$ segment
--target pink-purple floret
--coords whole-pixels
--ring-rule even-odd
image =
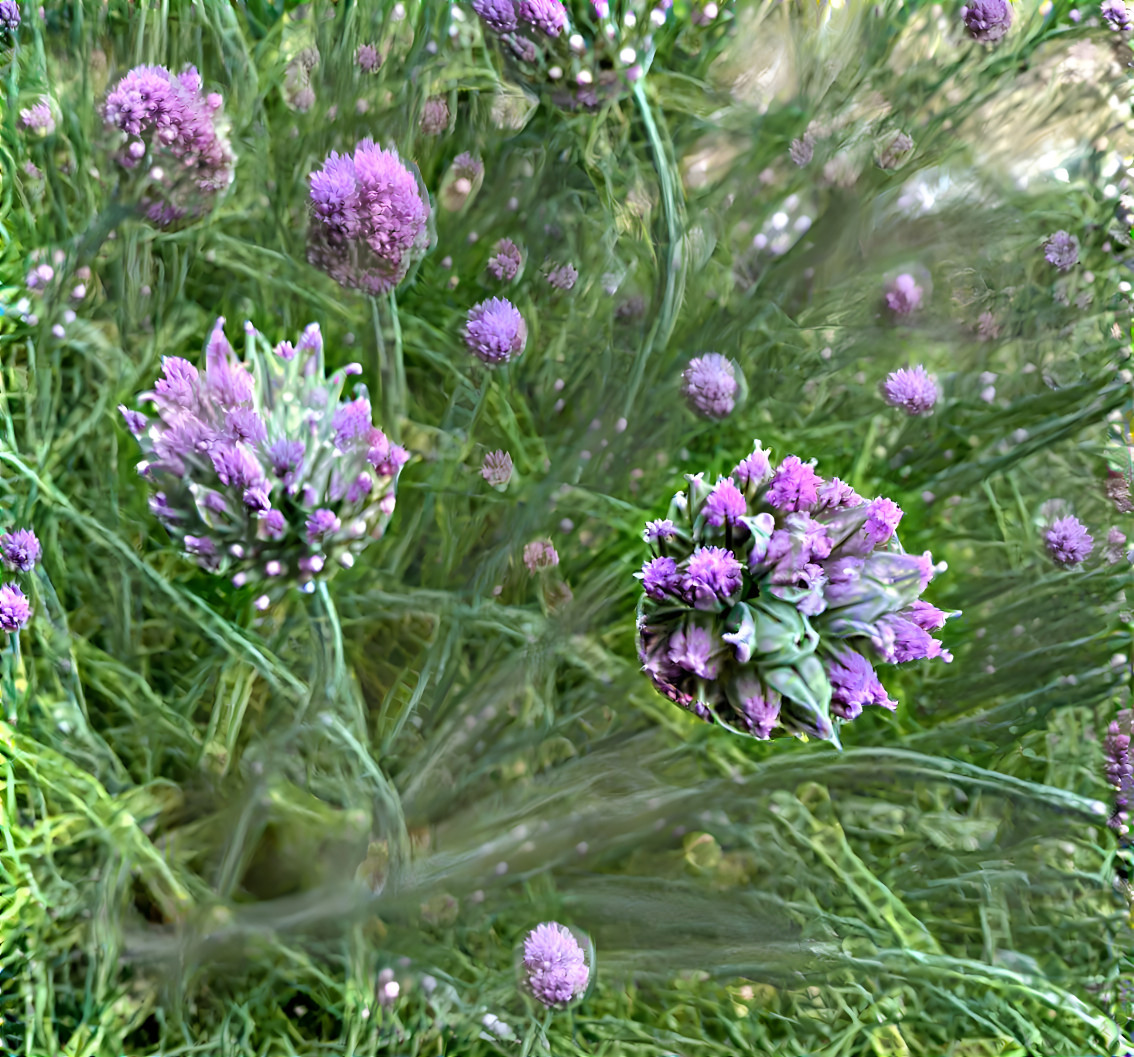
[[[542,923],[531,931],[525,939],[523,947],[523,964],[526,986],[532,996],[544,1006],[554,1009],[564,1008],[583,995],[589,983],[590,971],[583,949],[569,930],[559,923]]]

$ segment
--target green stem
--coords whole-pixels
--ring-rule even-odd
[[[333,701],[342,690],[346,679],[346,671],[344,650],[341,626],[336,609],[330,595],[326,582],[321,580],[317,587],[317,594],[331,633],[331,662],[326,688],[327,699]]]
[[[380,387],[382,415],[381,428],[395,441],[400,441],[400,425],[405,409],[405,383],[401,333],[395,297],[392,291],[388,300],[392,318],[393,348],[388,351],[383,333],[383,324],[378,298],[370,297],[377,359],[375,371]]]

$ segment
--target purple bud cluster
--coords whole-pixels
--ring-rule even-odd
[[[353,400],[340,398],[347,377],[360,372],[354,363],[326,378],[321,334],[317,324],[309,325],[295,345],[285,340],[269,351],[253,328],[248,327],[246,361],[238,359],[218,319],[206,347],[204,372],[183,358],[166,356],[154,388],[138,398],[156,408],[156,419],[122,406],[119,411],[144,452],[138,471],[152,485],[151,510],[203,569],[232,576],[235,586],[265,580],[281,589],[293,581],[310,591],[314,578],[329,575],[335,563],[348,568],[370,540],[382,537],[395,507],[396,480],[409,454],[373,425],[365,386],[355,385]],[[267,606],[272,588],[257,603]]]
[[[21,23],[21,12],[17,0],[0,0],[0,32],[15,33]]]
[[[682,392],[691,410],[702,417],[719,420],[728,416],[734,409],[740,384],[736,367],[730,360],[718,353],[710,352],[690,360],[682,376],[683,381]]]
[[[1104,743],[1104,771],[1107,783],[1115,791],[1115,806],[1108,825],[1120,834],[1128,832],[1130,799],[1134,786],[1134,757],[1131,752],[1132,712],[1123,710],[1109,726]]]
[[[141,184],[139,191],[141,207],[149,222],[166,229],[206,214],[233,180],[234,160],[222,111],[223,99],[218,93],[204,93],[200,75],[192,65],[176,76],[162,66],[140,66],[131,70],[112,87],[102,108],[105,125],[118,131],[121,140],[115,155],[121,167]]]
[[[1054,232],[1045,242],[1044,247],[1045,260],[1054,266],[1061,272],[1069,271],[1079,260],[1080,244],[1077,238],[1064,230]]]
[[[578,941],[569,929],[559,923],[550,922],[539,925],[528,934],[523,943],[522,962],[523,985],[525,990],[542,1005],[550,1009],[563,1009],[580,999],[587,990],[591,973],[586,954]]]
[[[674,497],[667,518],[648,522],[644,536],[653,553],[638,575],[644,590],[638,617],[638,657],[657,690],[704,720],[759,739],[790,734],[837,740],[835,724],[856,718],[867,704],[895,708],[878,678],[873,664],[953,657],[933,635],[950,615],[920,598],[938,569],[930,554],[906,555],[895,536],[903,511],[888,498],[865,499],[838,478],[822,479],[810,464],[791,454],[775,465],[757,440],[753,452],[712,485],[700,475],[687,475],[688,487]]]
[[[17,573],[29,573],[42,557],[41,545],[33,530],[27,529],[16,529],[0,535],[0,558],[7,569]],[[5,583],[0,586],[0,629],[10,634],[18,633],[30,620],[32,612],[30,603],[21,588],[15,583]]]
[[[568,17],[563,3],[558,0],[472,0],[472,6],[486,28],[500,35],[512,35],[523,32],[541,35],[545,37],[557,37],[568,27]]]
[[[962,21],[969,36],[976,41],[983,43],[996,43],[1006,35],[1012,23],[1012,9],[1008,0],[971,0],[968,4],[961,9]]]
[[[417,176],[400,158],[395,149],[381,149],[371,138],[359,141],[353,154],[330,153],[321,169],[310,176],[312,217],[308,235],[307,260],[342,286],[372,294],[384,294],[398,285],[428,248],[430,207],[427,195]]]

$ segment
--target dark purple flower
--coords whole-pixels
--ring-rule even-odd
[[[355,53],[355,64],[365,73],[373,73],[381,67],[381,56],[377,48],[373,44],[363,43],[358,46]]]
[[[742,567],[731,551],[720,547],[697,547],[688,561],[682,587],[688,602],[696,608],[706,610],[718,608],[719,603],[727,601],[739,592],[742,580]]]
[[[713,351],[691,360],[683,373],[683,393],[691,409],[702,416],[714,419],[723,419],[731,413],[735,406],[735,399],[739,386],[734,365],[725,357]]]
[[[528,934],[523,944],[523,964],[526,988],[537,1001],[551,1009],[562,1009],[585,994],[590,978],[590,971],[583,950],[569,929],[557,923],[549,922],[539,925]]]
[[[1102,0],[1100,7],[1100,13],[1103,19],[1114,32],[1129,32],[1133,26],[1124,0]]]
[[[1046,261],[1053,265],[1061,272],[1069,271],[1079,260],[1080,243],[1076,237],[1063,230],[1059,230],[1050,236],[1044,244],[1044,256]]]
[[[668,658],[671,663],[703,679],[716,679],[718,672],[718,665],[712,658],[716,645],[709,631],[699,626],[690,626],[674,632],[669,639],[668,650]]]
[[[495,488],[504,488],[508,483],[511,477],[513,469],[513,462],[509,453],[502,450],[498,450],[485,454],[480,473],[487,483]]]
[[[119,405],[118,410],[122,415],[129,431],[136,437],[144,433],[148,425],[148,420],[146,416],[139,412],[128,408],[123,405]]]
[[[0,29],[14,34],[20,25],[21,17],[20,7],[17,0],[0,0]]]
[[[644,534],[645,542],[653,542],[671,539],[677,536],[677,531],[672,521],[668,519],[658,519],[647,523]]]
[[[578,271],[572,264],[566,263],[548,272],[547,280],[550,285],[562,291],[568,291],[572,289],[578,279]]]
[[[40,543],[33,530],[20,529],[0,535],[0,554],[8,568],[24,572],[30,571],[40,559],[42,552]]]
[[[338,407],[334,413],[332,425],[335,432],[334,441],[337,448],[344,451],[369,437],[369,433],[372,428],[372,410],[369,400],[363,396]]]
[[[855,719],[860,714],[865,706],[873,704],[892,709],[896,708],[896,702],[889,698],[868,660],[856,651],[846,649],[839,652],[827,665],[827,674],[832,687],[831,710],[833,714],[845,720]]]
[[[307,540],[309,544],[323,543],[327,537],[339,531],[341,524],[340,520],[331,510],[324,508],[318,508],[307,519],[305,527]]]
[[[718,528],[726,524],[735,525],[747,514],[745,496],[730,478],[721,478],[706,500],[702,511],[708,524]]]
[[[1082,523],[1072,515],[1055,520],[1045,535],[1045,545],[1049,555],[1058,565],[1069,567],[1082,563],[1091,553],[1093,548],[1093,540]]]
[[[0,586],[0,629],[9,633],[15,633],[27,625],[31,616],[31,607],[29,601],[18,586],[14,584],[6,583]]]
[[[904,273],[897,276],[888,286],[885,295],[885,301],[889,310],[897,316],[906,316],[912,314],[921,306],[923,291],[911,274]]]
[[[811,466],[804,463],[796,456],[787,456],[776,471],[768,488],[764,495],[764,501],[783,512],[804,511],[810,510],[818,500],[818,488],[822,481]]]
[[[518,0],[517,11],[519,20],[534,28],[537,28],[550,37],[557,37],[568,25],[567,14],[560,0]]]
[[[680,596],[683,579],[677,568],[675,560],[669,557],[656,557],[645,562],[640,573],[644,590],[649,596],[658,600],[663,600],[670,596]]]
[[[536,540],[524,545],[523,560],[529,571],[533,575],[539,572],[558,565],[559,557],[553,544],[548,540]]]
[[[512,240],[505,238],[500,240],[495,244],[493,256],[488,259],[486,266],[488,270],[498,281],[510,281],[515,278],[523,262],[522,253]]]
[[[495,297],[481,302],[469,310],[465,331],[465,339],[469,350],[483,362],[491,366],[505,363],[523,351],[528,331],[525,322],[519,311],[509,300]]]
[[[973,39],[983,43],[994,43],[1002,39],[1008,31],[1012,21],[1012,10],[1008,0],[972,0],[961,9],[962,20],[968,33]]]
[[[1131,735],[1122,730],[1122,725],[1116,720],[1110,723],[1104,743],[1104,771],[1107,783],[1116,790],[1121,792],[1130,791],[1134,785],[1134,757],[1131,752]]]
[[[893,407],[900,408],[911,416],[922,416],[931,414],[938,398],[938,390],[934,380],[921,364],[910,368],[901,368],[889,374],[882,385],[882,394],[886,403]]]
[[[760,487],[770,479],[773,474],[768,451],[764,450],[757,441],[752,453],[745,457],[733,470],[733,474],[739,482],[742,488],[753,489]]]
[[[200,565],[207,569],[215,569],[218,564],[217,559],[217,550],[215,542],[209,537],[198,537],[186,534],[182,540],[187,553],[197,558]]]
[[[486,25],[497,33],[502,34],[514,31],[518,25],[517,16],[513,0],[472,0],[472,5],[475,12]]]

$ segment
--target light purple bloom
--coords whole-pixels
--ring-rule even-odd
[[[1076,237],[1063,230],[1059,230],[1050,236],[1044,244],[1044,256],[1046,261],[1053,265],[1061,272],[1069,271],[1079,260],[1080,243]]]
[[[719,604],[728,600],[739,592],[742,580],[742,567],[731,551],[721,547],[696,547],[688,561],[682,587],[688,602],[696,608],[706,610],[717,608]]]
[[[810,510],[818,500],[818,488],[821,480],[810,465],[803,463],[797,456],[787,456],[776,471],[764,497],[766,503],[784,512],[802,511]]]
[[[529,571],[533,575],[539,572],[558,565],[559,557],[553,544],[548,540],[535,540],[524,546],[523,560]]]
[[[1112,527],[1108,532],[1104,556],[1108,564],[1117,564],[1123,561],[1127,556],[1127,537],[1118,527]]]
[[[950,615],[925,601],[917,598],[908,610],[902,612],[902,616],[911,621],[927,632],[940,629]]]
[[[119,405],[118,410],[122,415],[127,427],[132,434],[136,437],[140,436],[146,429],[148,424],[148,420],[146,416],[139,412],[128,408],[123,405]]]
[[[683,580],[672,557],[656,557],[645,562],[640,573],[644,590],[652,598],[663,600],[669,595],[680,596]]]
[[[45,99],[40,102],[20,111],[20,121],[24,127],[34,131],[40,131],[50,135],[55,129],[55,124],[49,104]]]
[[[677,531],[672,521],[668,519],[658,519],[647,523],[644,534],[644,539],[648,542],[667,540],[676,537]]]
[[[380,429],[373,428],[369,435],[367,460],[379,473],[385,476],[395,476],[409,459],[409,452],[399,445],[392,443]]]
[[[0,630],[10,633],[16,633],[27,625],[31,617],[31,607],[29,601],[18,586],[14,584],[6,583],[0,586]]]
[[[723,419],[731,413],[735,406],[735,399],[739,386],[734,365],[725,357],[713,351],[691,360],[683,373],[683,393],[691,409],[702,416],[714,419]]]
[[[973,39],[983,43],[994,43],[1002,39],[1008,31],[1012,21],[1012,9],[1008,0],[972,0],[961,9],[962,20],[968,33]]]
[[[856,651],[844,649],[827,665],[827,672],[832,688],[831,710],[837,716],[847,721],[860,715],[865,706],[873,704],[892,709],[896,708],[896,702],[890,699],[868,660]]]
[[[307,519],[305,527],[307,540],[310,544],[322,543],[329,536],[339,531],[341,524],[340,519],[330,510],[326,508],[318,508]]]
[[[721,478],[706,499],[703,510],[707,523],[715,527],[721,527],[726,524],[735,525],[747,514],[745,496],[730,478]]]
[[[497,33],[502,34],[514,31],[518,25],[517,16],[513,0],[472,0],[472,5],[475,12],[486,25]]]
[[[238,443],[224,443],[213,448],[210,453],[214,467],[221,482],[239,490],[243,490],[259,485],[263,478],[263,471],[257,459],[245,445]]]
[[[568,25],[567,14],[560,0],[518,0],[516,7],[519,20],[541,31],[549,37],[557,37]]]
[[[225,432],[229,439],[255,446],[266,440],[266,429],[263,422],[257,413],[250,407],[239,407],[225,412]]]
[[[153,392],[154,403],[163,408],[177,408],[191,411],[196,408],[199,400],[198,383],[199,375],[196,367],[181,357],[164,357],[162,361],[162,370],[164,377],[156,381]]]
[[[885,301],[889,310],[897,316],[906,316],[912,314],[921,306],[923,291],[911,274],[904,273],[897,276],[888,286],[885,295]]]
[[[882,659],[890,663],[903,663],[911,660],[940,658],[947,662],[952,661],[952,655],[922,627],[902,613],[892,613],[883,615],[877,622],[875,635],[872,640]]]
[[[583,950],[570,931],[559,923],[549,922],[539,925],[528,934],[523,944],[523,965],[527,988],[534,998],[547,1008],[558,1009],[566,1007],[585,993],[590,979],[590,970]]]
[[[513,462],[509,453],[502,450],[495,450],[485,455],[480,472],[485,481],[494,488],[503,489],[510,480],[513,470]]]
[[[572,289],[578,279],[578,271],[572,264],[566,263],[550,271],[546,279],[550,285],[562,291],[568,291]]]
[[[507,282],[515,278],[523,262],[523,258],[520,250],[512,240],[505,238],[498,241],[494,247],[494,255],[489,258],[486,266],[489,272],[498,280]]]
[[[1082,523],[1073,516],[1066,516],[1055,521],[1045,533],[1045,545],[1049,555],[1053,561],[1060,565],[1069,567],[1082,563],[1091,554],[1093,547],[1093,540]]]
[[[30,571],[40,559],[42,552],[40,543],[33,530],[20,529],[0,535],[0,554],[8,568],[24,572]]]
[[[778,721],[781,708],[781,697],[779,693],[761,684],[760,680],[747,674],[738,681],[737,690],[741,705],[741,712],[749,732],[757,739],[764,740],[769,738]]]
[[[302,441],[283,438],[278,438],[270,446],[267,453],[269,463],[274,474],[281,479],[287,479],[298,471],[302,463],[305,452],[305,446]]]
[[[518,310],[509,300],[495,297],[481,302],[469,310],[465,331],[465,339],[469,350],[483,362],[491,366],[503,364],[522,352],[526,343],[527,331],[526,323]]]
[[[858,507],[864,502],[863,498],[856,493],[852,487],[835,476],[823,482],[818,489],[814,512],[828,510],[832,511]]]
[[[889,540],[893,535],[903,515],[901,508],[895,503],[887,498],[879,497],[869,504],[863,531],[872,548]]]
[[[1114,808],[1107,825],[1122,835],[1127,831],[1131,793],[1134,788],[1134,758],[1131,753],[1130,713],[1125,710],[1119,713],[1119,719],[1111,722],[1104,740],[1104,772],[1107,783],[1116,791]]]
[[[742,488],[749,489],[758,488],[769,480],[773,474],[768,451],[761,448],[760,443],[756,442],[753,452],[744,458],[733,471]]]
[[[703,679],[715,679],[718,674],[718,663],[712,659],[715,647],[712,637],[706,629],[696,625],[678,630],[669,638],[668,658],[671,663]]]
[[[21,17],[20,8],[17,0],[0,0],[0,30],[4,30],[14,34],[20,25]]]
[[[378,50],[373,44],[363,43],[358,46],[355,53],[355,64],[365,73],[373,73],[381,67],[381,56]]]
[[[884,401],[891,406],[902,409],[910,416],[922,416],[931,414],[938,399],[938,390],[935,382],[922,365],[917,365],[911,368],[901,368],[889,374],[881,387]]]
[[[423,133],[427,135],[438,135],[444,132],[448,128],[450,117],[448,102],[444,97],[437,96],[427,99],[424,105],[420,121],[420,126]]]
[[[1131,30],[1132,24],[1128,10],[1124,0],[1102,0],[1100,7],[1101,16],[1110,28],[1116,32],[1127,32]]]
[[[368,439],[372,424],[372,410],[369,400],[365,397],[359,397],[353,401],[339,406],[334,413],[332,425],[335,432],[335,446],[342,451],[361,441]]]

